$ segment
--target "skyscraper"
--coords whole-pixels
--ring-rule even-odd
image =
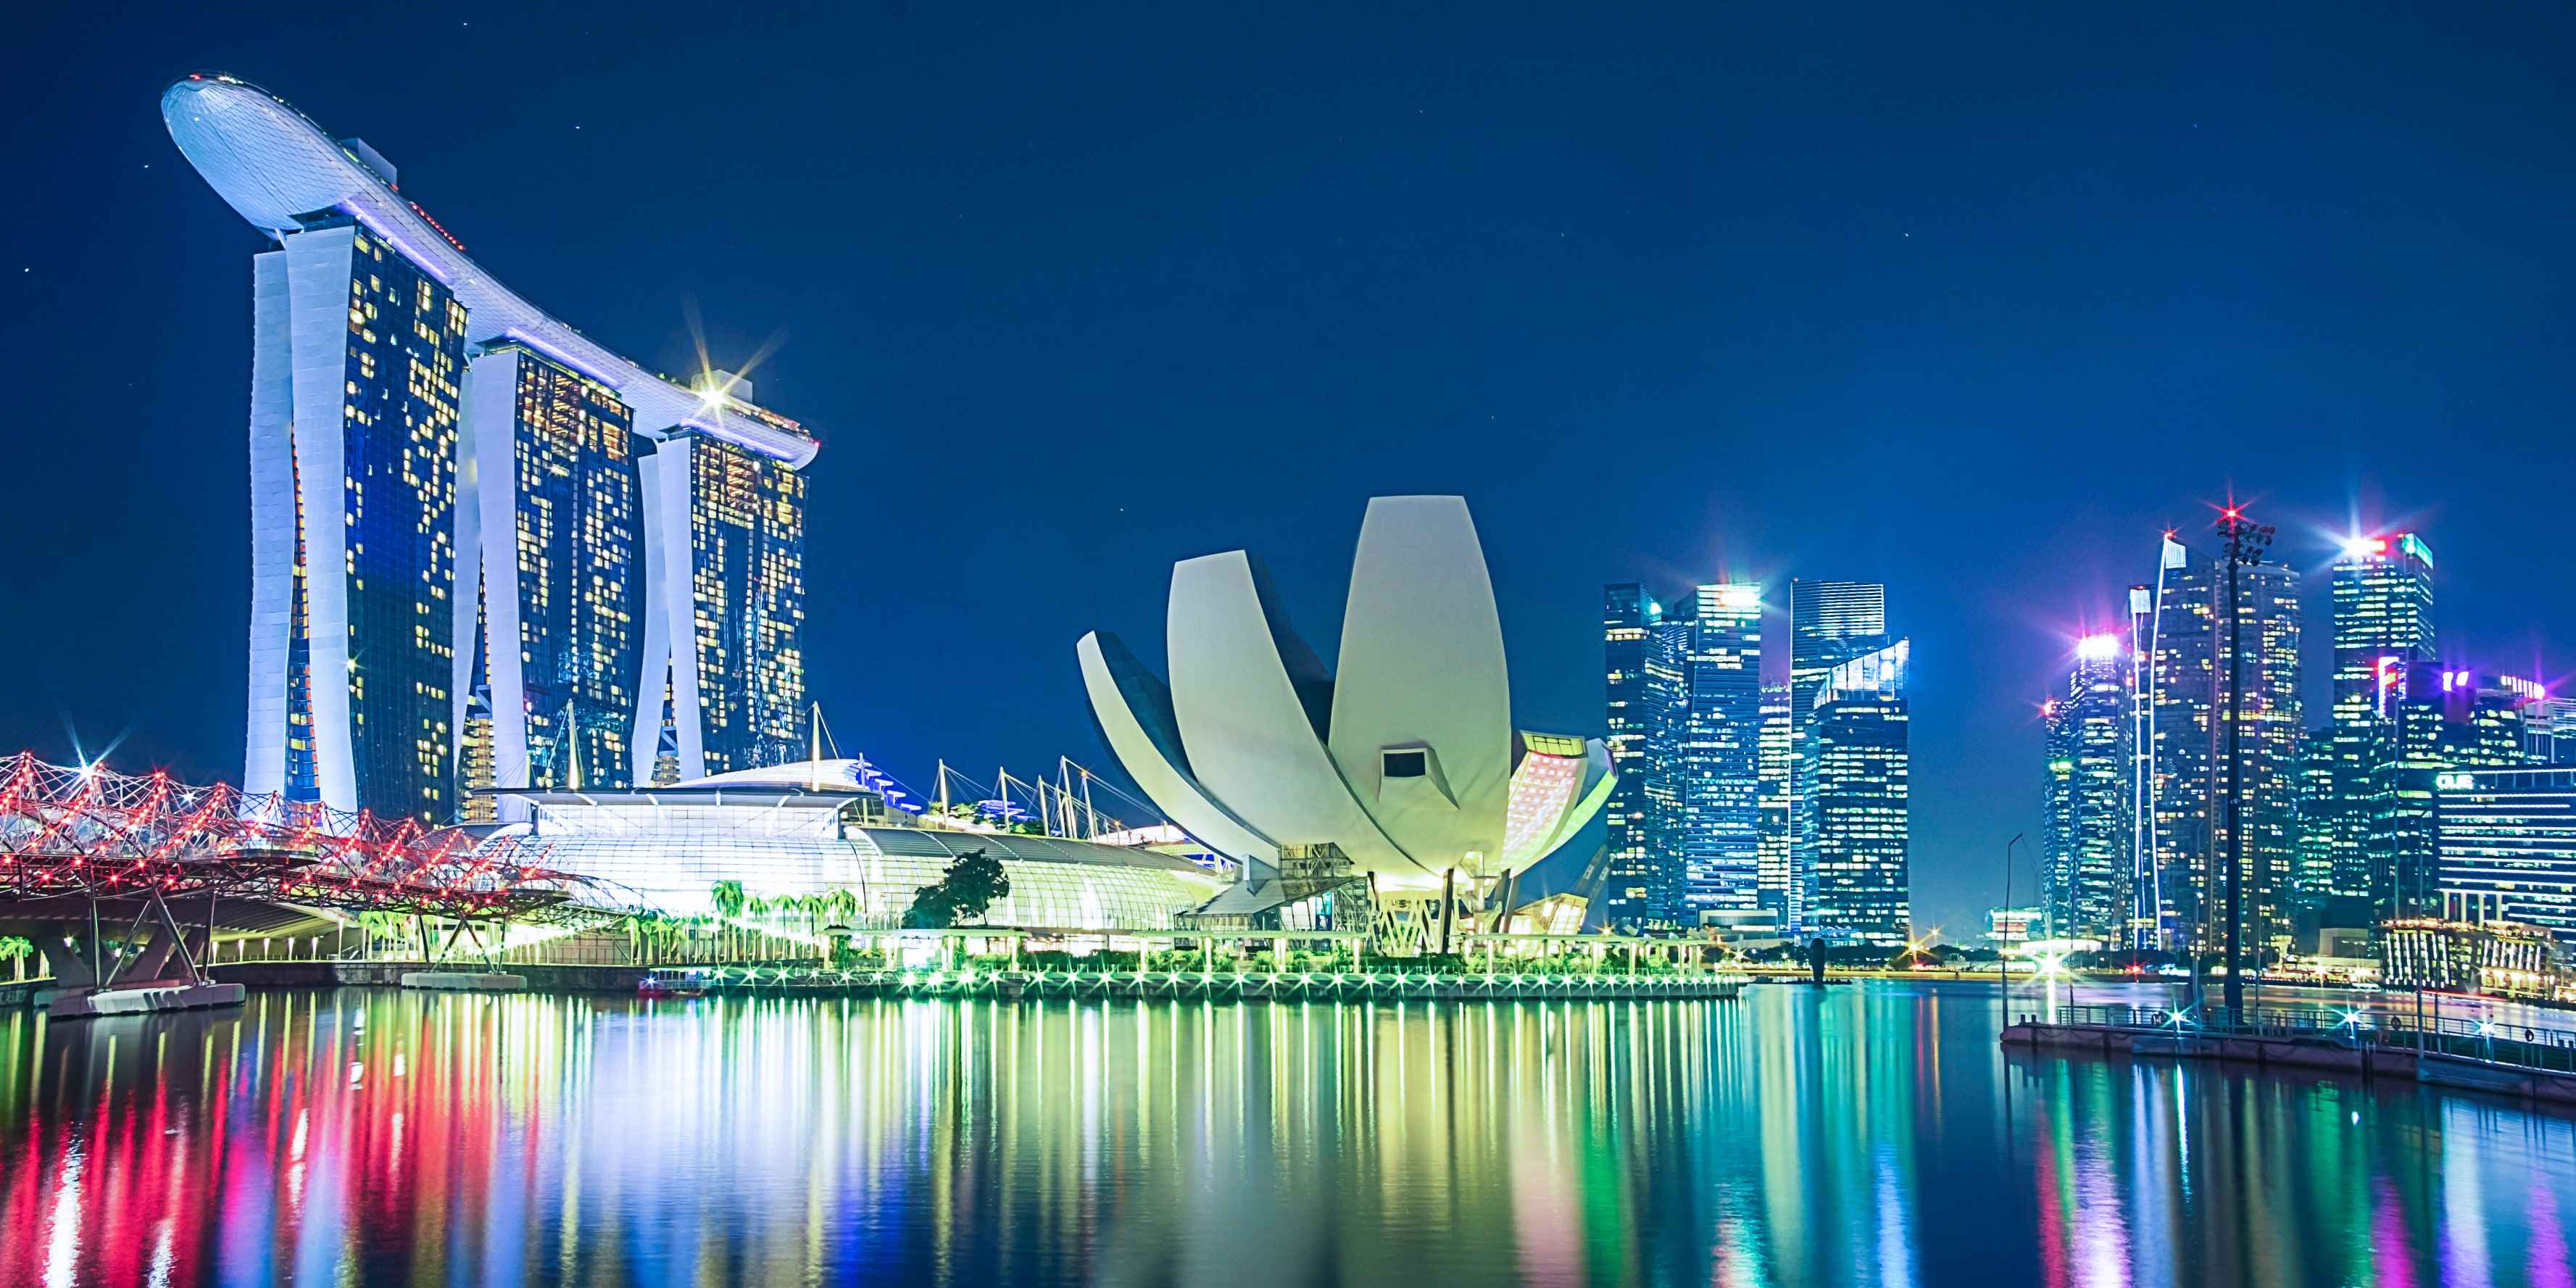
[[[1811,737],[1821,690],[1835,666],[1883,648],[1892,642],[1886,633],[1883,584],[1797,579],[1791,582],[1791,661],[1789,695],[1790,754],[1794,767],[1789,779],[1788,812],[1792,846],[1789,882],[1799,892],[1792,899],[1790,930],[1804,932],[1804,896],[1816,886],[1811,868],[1818,829],[1805,795],[1815,750]]]
[[[439,280],[389,242],[346,216],[315,219],[254,260],[254,371],[250,433],[253,569],[245,790],[442,822],[454,809],[448,762],[453,634],[450,608],[457,558],[453,538],[459,388],[467,343],[466,311]]]
[[[1759,907],[1761,814],[1760,791],[1762,590],[1759,583],[1710,583],[1695,589],[1684,660],[1686,678],[1677,750],[1679,763],[1680,843],[1684,884],[1679,920],[1688,925],[1706,923],[1714,912],[1747,913]]]
[[[2576,698],[2553,695],[2543,682],[2505,675],[2497,682],[2514,698],[2521,721],[2525,762],[2532,765],[2576,766]]]
[[[2050,936],[2092,939],[2114,947],[2127,942],[2132,910],[2132,815],[2130,663],[2120,636],[2100,633],[2080,640],[2064,694],[2044,707],[2047,730],[2046,816],[2041,849],[2042,906]]]
[[[2576,771],[2561,767],[2453,769],[2436,778],[2440,883],[2438,914],[2449,919],[2478,922],[2501,920],[2543,927],[2562,944],[2576,949]]]
[[[1760,813],[1758,906],[1770,913],[1775,926],[1785,928],[1796,922],[1794,899],[1800,893],[1791,878],[1794,867],[1795,838],[1791,828],[1790,804],[1794,763],[1790,748],[1791,727],[1788,685],[1765,683],[1761,690],[1761,727],[1758,744],[1758,793]]]
[[[2227,729],[2233,617],[2242,614],[2244,727],[2239,738],[2244,830],[2242,877],[2246,944],[2260,945],[2288,933],[2287,909],[2297,854],[2300,747],[2297,574],[2285,565],[2266,563],[2238,569],[2235,604],[2227,600],[2228,573],[2223,559],[2196,557],[2169,537],[2164,544],[2151,676],[2154,682],[2154,835],[2158,869],[2192,946],[2205,950],[2223,940],[2227,907],[2224,881],[2230,782]]]
[[[804,476],[784,463],[704,434],[682,432],[657,444],[644,463],[643,494],[648,525],[657,539],[650,552],[637,729],[668,730],[669,746],[639,735],[634,748],[637,781],[653,781],[657,759],[682,779],[800,758],[804,699],[800,628],[804,616],[803,557]],[[736,379],[731,391],[748,398],[749,385]]]
[[[522,345],[489,345],[467,368],[462,455],[469,484],[459,502],[457,529],[466,564],[454,602],[457,649],[454,685],[465,787],[629,788],[643,611],[642,516],[631,412],[612,390]],[[475,822],[519,814],[519,803],[475,794],[464,798],[464,817]]]
[[[1617,777],[1605,812],[1607,865],[1604,918],[1609,925],[1633,929],[1670,918],[1680,882],[1668,748],[1680,694],[1680,669],[1672,631],[1661,606],[1635,582],[1605,585],[1604,625],[1606,745]]]
[[[681,775],[787,758],[802,691],[802,469],[819,447],[796,423],[750,404],[748,387],[688,389],[641,369],[500,285],[395,184],[395,168],[359,140],[338,141],[272,94],[227,75],[193,75],[167,88],[161,110],[174,142],[229,205],[275,244],[254,258],[254,347],[250,434],[253,554],[245,788],[439,823],[460,816],[459,785],[538,786],[563,781],[575,762],[608,783],[651,763],[667,726]]]
[[[1803,897],[1802,934],[1891,948],[1905,944],[1910,931],[1910,761],[1908,704],[1904,694],[1909,644],[1900,638],[1875,650],[1844,659],[1818,677],[1799,778]]]
[[[2408,672],[2430,668],[2434,662],[2433,566],[2429,548],[2416,534],[2363,537],[2347,542],[2332,571],[2333,675],[2328,725],[2334,748],[2328,828],[2332,857],[2331,893],[2353,902],[2366,898],[2368,921],[2422,911],[2433,890],[2422,874],[2407,874],[2403,891],[2396,858],[2384,842],[2395,833],[2384,816],[2394,806],[2401,753],[2394,709],[2406,690]]]

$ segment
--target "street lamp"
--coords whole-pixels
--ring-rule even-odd
[[[2272,525],[2256,525],[2244,516],[2243,508],[2232,502],[2223,508],[2217,528],[2226,541],[2228,622],[2229,626],[2227,754],[2228,758],[2228,864],[2226,876],[2225,1002],[2231,1025],[2244,1023],[2241,945],[2243,918],[2242,726],[2244,715],[2242,697],[2242,627],[2245,607],[2240,593],[2240,568],[2257,565],[2277,532]]]
[[[2000,1021],[2003,1027],[2009,1027],[2009,972],[2011,933],[2005,928],[2016,924],[2010,894],[2013,848],[2023,842],[2023,834],[2017,832],[2006,844],[2003,855],[2004,877],[2002,908],[2003,920],[1999,926],[1997,938],[1999,986],[1998,1001]],[[2026,922],[2022,937],[2027,942]]]

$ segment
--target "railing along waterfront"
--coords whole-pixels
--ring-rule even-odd
[[[937,996],[1434,998],[1438,999],[1681,998],[1733,997],[1748,980],[1723,973],[1614,973],[1394,971],[1239,971],[1039,969],[987,970],[836,969],[810,966],[729,966],[672,972],[673,976],[715,991],[848,993]]]
[[[2179,1008],[2122,1004],[2064,1003],[2014,1016],[2020,1024],[2105,1028],[2156,1037],[2262,1039],[2323,1042],[2358,1050],[2368,1048],[2446,1056],[2539,1071],[2576,1073],[2576,1031],[2469,1018],[2364,1009],[2341,1013],[2301,1008],[2247,1008],[2234,1017],[2223,1007]]]

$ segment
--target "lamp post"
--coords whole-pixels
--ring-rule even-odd
[[[2009,932],[2004,932],[1998,936],[1999,1014],[2003,1027],[2009,1027],[2009,951],[2011,943]],[[2005,915],[2004,925],[2011,925],[2012,904],[2010,898],[2013,848],[2023,842],[2023,834],[2017,833],[2007,842],[2003,852],[2003,887],[2002,910]],[[2023,938],[2027,941],[2026,924]]]
[[[2226,590],[2229,630],[2227,751],[2228,763],[2228,863],[2226,875],[2225,1002],[2231,1024],[2244,1024],[2241,943],[2243,919],[2243,770],[2241,736],[2244,715],[2242,697],[2242,645],[2244,606],[2239,589],[2239,569],[2258,563],[2275,534],[2274,526],[2253,524],[2244,515],[2242,507],[2232,502],[2223,508],[2217,529],[2226,538]]]

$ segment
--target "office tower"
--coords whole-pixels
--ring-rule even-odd
[[[547,788],[628,788],[641,659],[644,600],[642,511],[631,412],[610,388],[516,343],[487,348],[467,366],[461,451],[467,483],[458,504],[457,529],[465,563],[455,601],[455,693],[465,820],[523,819],[525,803],[474,791],[501,785]]]
[[[1892,948],[1905,944],[1910,931],[1909,814],[1910,753],[1905,679],[1910,645],[1898,638],[1872,651],[1847,658],[1818,676],[1798,784],[1803,865],[1803,934]]]
[[[1758,583],[1712,583],[1696,587],[1683,659],[1685,682],[1677,751],[1680,843],[1684,885],[1678,919],[1686,926],[1710,923],[1715,913],[1747,913],[1759,908],[1761,811],[1760,790],[1762,589]]]
[[[1788,821],[1792,843],[1790,884],[1798,893],[1792,897],[1790,930],[1803,933],[1803,896],[1815,883],[1807,865],[1814,859],[1813,841],[1818,831],[1802,794],[1813,753],[1810,736],[1822,686],[1836,665],[1887,647],[1883,584],[1795,579],[1791,585],[1790,756],[1794,767],[1789,780]]]
[[[2428,546],[2414,534],[2358,538],[2346,544],[2332,571],[2333,670],[2329,718],[2335,749],[2330,811],[2334,891],[2368,897],[2372,923],[2422,906],[2431,889],[2419,881],[2400,894],[2396,857],[2382,849],[2374,852],[2372,837],[2392,835],[2383,816],[2391,806],[2400,757],[2393,709],[2411,671],[2431,666],[2434,656],[2432,561]]]
[[[2382,702],[2384,760],[2365,777],[2371,793],[2348,807],[2365,821],[2365,850],[2373,859],[2374,890],[2385,891],[2385,903],[2373,898],[2377,920],[2433,916],[2440,911],[2444,880],[2440,848],[2439,785],[2453,770],[2469,768],[2513,768],[2525,763],[2519,699],[2507,686],[2482,681],[2476,671],[2417,665],[2405,669]]]
[[[2545,683],[2512,676],[2502,676],[2498,683],[2515,700],[2522,728],[2524,762],[2530,765],[2576,766],[2576,698],[2553,696]]]
[[[2243,724],[2239,754],[2243,796],[2243,942],[2256,947],[2288,933],[2287,913],[2297,852],[2300,741],[2298,678],[2299,619],[2296,572],[2270,562],[2238,569],[2235,604],[2227,600],[2228,571],[2223,558],[2197,557],[2169,537],[2163,546],[2155,630],[2153,737],[2155,745],[2154,817],[2157,864],[2191,948],[2210,952],[2225,939],[2230,764],[2227,759],[2231,628],[2242,615]]]
[[[633,772],[639,781],[653,781],[657,760],[683,779],[803,758],[805,712],[800,629],[804,614],[803,562],[805,477],[786,463],[694,431],[660,440],[642,464],[646,523],[658,539],[649,552],[643,652],[644,677],[636,719]],[[750,414],[748,383],[732,378],[727,403]]]
[[[274,95],[227,75],[191,75],[165,90],[161,112],[174,142],[228,204],[275,245],[255,258],[251,445],[253,557],[246,789],[441,823],[460,816],[459,782],[507,787],[563,782],[575,764],[607,781],[653,764],[668,726],[673,772],[685,775],[791,758],[802,691],[802,475],[820,446],[794,422],[750,404],[748,387],[689,389],[641,369],[502,286],[394,183],[394,167],[361,141],[335,139]],[[630,490],[618,451],[655,460]],[[515,652],[518,711],[506,689]],[[466,384],[488,395],[461,409]],[[474,474],[460,505],[460,468]]]
[[[2440,683],[2446,715],[2445,759],[2454,767],[2517,767],[2532,763],[2528,750],[2531,740],[2525,726],[2531,710],[2509,678],[2464,669],[2447,673]]]
[[[2297,837],[2294,881],[2298,903],[2327,922],[2346,919],[2336,916],[2337,901],[2357,897],[2366,898],[2366,891],[2347,891],[2337,888],[2334,837],[2338,804],[2334,795],[2336,744],[2332,727],[2308,730],[2300,740],[2300,759],[2296,774],[2298,786]]]
[[[1788,685],[1767,683],[1762,686],[1758,773],[1760,828],[1758,850],[1760,907],[1770,913],[1774,924],[1785,929],[1797,921],[1793,900],[1798,891],[1791,878],[1794,864],[1794,838],[1790,824],[1790,801],[1794,763],[1790,749],[1791,724]]]
[[[1681,884],[1675,842],[1674,794],[1669,777],[1669,743],[1680,698],[1680,660],[1673,646],[1676,635],[1661,606],[1635,582],[1605,585],[1606,744],[1617,778],[1607,807],[1605,921],[1616,928],[1635,929],[1669,919]]]
[[[315,220],[256,258],[251,456],[253,571],[245,791],[441,822],[454,810],[447,769],[453,641],[450,604],[457,566],[452,527],[459,389],[467,337],[466,312],[439,280],[384,239],[345,216]]]
[[[2216,647],[2210,633],[2215,604],[2206,566],[2169,534],[2161,541],[2145,673],[2148,679],[2150,798],[2147,838],[2160,885],[2165,924],[2159,943],[2168,950],[2187,951],[2196,942],[2200,884],[2208,871],[2210,781],[2217,764],[2210,702],[2216,691]]]
[[[2156,639],[2158,593],[2155,583],[2141,583],[2128,588],[2127,659],[2123,672],[2128,688],[2128,718],[2125,748],[2129,819],[2127,829],[2129,902],[2127,947],[2137,950],[2160,950],[2171,941],[2176,923],[2171,902],[2157,862],[2155,830],[2155,726],[2154,655]]]
[[[2540,927],[2565,946],[2576,948],[2576,770],[2554,767],[2456,769],[2440,773],[2435,780],[2438,825],[2439,915],[2454,921],[2505,921]]]
[[[2133,904],[2132,765],[2129,744],[2133,713],[2130,691],[2131,662],[2119,635],[2100,633],[2080,640],[2064,694],[2044,706],[2047,735],[2046,815],[2041,848],[2042,906],[2050,938],[2091,939],[2112,947],[2128,943]]]

